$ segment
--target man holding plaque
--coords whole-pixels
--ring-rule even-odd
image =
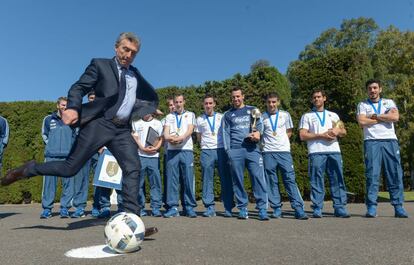
[[[224,147],[229,157],[232,177],[233,181],[233,188],[239,213],[238,219],[248,219],[248,213],[247,207],[248,203],[248,197],[244,187],[244,172],[246,166],[250,176],[254,196],[256,200],[256,207],[258,214],[260,220],[269,220],[267,213],[267,203],[268,199],[266,191],[266,184],[263,166],[263,161],[258,144],[263,128],[262,121],[260,117],[260,111],[256,108],[252,106],[246,106],[244,103],[244,95],[240,87],[234,87],[231,92],[231,96],[233,107],[224,114],[223,121],[223,133]]]
[[[325,194],[324,179],[325,172],[327,173],[330,185],[331,196],[333,201],[334,215],[338,217],[346,218],[350,217],[346,209],[347,198],[343,172],[343,165],[341,153],[338,141],[338,137],[344,137],[346,134],[346,130],[336,113],[326,110],[324,105],[327,98],[325,92],[321,89],[313,89],[311,98],[313,105],[312,111],[305,114],[301,117],[299,128],[301,141],[307,141],[308,153],[308,172],[310,176],[311,192],[311,198],[314,218],[322,218],[323,203]]]
[[[221,197],[225,208],[224,217],[232,217],[232,208],[234,207],[232,181],[228,164],[228,158],[223,145],[223,139],[221,122],[223,114],[214,111],[216,104],[215,98],[211,95],[205,95],[203,101],[204,113],[196,119],[196,129],[198,141],[200,142],[201,148],[200,162],[202,171],[203,188],[202,189],[202,199],[206,210],[202,215],[206,217],[212,217],[216,215],[215,211],[214,194],[214,174],[216,166],[220,177],[221,189]]]
[[[139,190],[138,197],[138,202],[141,207],[140,216],[146,216],[145,207],[145,195],[144,191],[145,175],[147,175],[150,186],[150,204],[152,211],[152,216],[161,217],[160,209],[162,205],[161,184],[161,178],[159,168],[159,150],[162,145],[162,135],[163,127],[160,121],[151,114],[149,114],[137,121],[132,122],[133,137],[138,146],[138,151],[140,162],[141,162]]]
[[[381,98],[382,87],[380,81],[372,79],[366,82],[366,87],[368,95],[368,99],[358,104],[357,113],[357,118],[359,125],[363,128],[366,184],[366,204],[367,208],[366,217],[373,218],[377,216],[377,199],[379,187],[379,180],[381,173],[381,168],[383,165],[391,203],[394,207],[396,218],[407,218],[408,215],[403,207],[404,197],[403,190],[403,174],[400,155],[400,150],[393,123],[399,121],[399,113],[396,105],[392,99]]]
[[[278,108],[280,104],[279,96],[275,93],[269,93],[266,97],[266,102],[267,110],[263,115],[263,125],[264,127],[262,140],[263,148],[263,156],[268,195],[271,208],[273,208],[273,213],[271,217],[276,218],[282,218],[282,213],[281,209],[282,205],[279,189],[279,182],[277,172],[279,169],[282,175],[282,179],[292,207],[295,212],[295,218],[302,220],[309,219],[304,210],[304,203],[296,182],[293,161],[290,151],[290,143],[289,139],[292,134],[293,123],[289,113]]]
[[[193,162],[194,158],[193,153],[193,142],[191,136],[193,132],[195,123],[195,113],[184,110],[185,102],[184,95],[179,94],[174,97],[175,112],[166,115],[166,122],[164,128],[164,138],[168,143],[168,151],[166,191],[166,202],[168,210],[163,216],[167,218],[179,216],[178,206],[179,194],[179,177],[180,170],[183,174],[185,210],[186,216],[193,218],[197,217],[197,216],[193,208],[197,206],[195,198],[195,186]]]

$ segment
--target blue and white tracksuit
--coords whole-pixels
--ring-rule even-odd
[[[404,201],[403,173],[402,168],[400,154],[400,149],[393,122],[380,122],[376,124],[363,127],[364,139],[365,173],[366,179],[366,205],[369,206],[377,205],[377,200],[379,188],[379,182],[382,166],[383,166],[386,183],[390,196],[390,201],[393,206],[401,206]],[[374,103],[367,100],[359,103],[357,110],[357,115],[363,115],[382,114],[386,113],[392,109],[398,109],[393,100],[382,98],[379,102]]]
[[[279,181],[277,171],[281,170],[282,179],[291,204],[292,209],[304,209],[304,203],[296,182],[292,156],[290,150],[290,143],[287,131],[288,130],[293,128],[293,124],[289,113],[279,109],[278,112],[274,114],[265,113],[262,115],[264,128],[262,137],[263,151],[263,156],[266,180],[268,187],[268,194],[270,206],[273,208],[280,208],[282,205],[279,187]]]
[[[71,149],[76,137],[77,131],[69,126],[65,125],[59,116],[55,112],[50,115],[46,116],[43,121],[42,132],[42,136],[45,144],[46,144],[44,153],[45,161],[56,161],[65,160]],[[73,178],[62,178],[62,183],[61,208],[71,208],[73,199],[73,206],[77,208],[85,208],[86,204],[88,187],[88,172],[89,166],[87,165],[82,168]],[[43,182],[42,199],[42,207],[45,209],[52,209],[57,185],[57,176],[44,176]],[[78,188],[75,193],[75,186]]]
[[[183,175],[184,199],[185,208],[189,210],[197,206],[195,198],[195,189],[194,166],[193,144],[191,136],[189,136],[180,144],[174,145],[168,142],[168,151],[166,190],[166,204],[168,209],[178,207],[180,177],[180,173]],[[164,129],[168,126],[170,134],[174,134],[183,135],[188,129],[190,125],[195,126],[195,115],[191,112],[183,111],[181,114],[171,113],[167,115]]]
[[[0,117],[0,174],[1,176],[2,162],[2,161],[4,150],[8,143],[9,135],[9,126],[7,120],[1,116]]]
[[[150,188],[150,206],[153,210],[159,210],[162,205],[161,178],[160,174],[159,155],[158,151],[154,154],[145,153],[143,150],[139,149],[138,152],[138,156],[141,163],[139,183],[138,198],[138,203],[141,207],[142,211],[145,207],[145,177],[148,176],[148,180]],[[141,119],[137,121],[132,122],[132,129],[134,133],[139,140],[142,146],[148,147],[146,141],[150,128],[156,131],[159,137],[163,132],[163,127],[162,122],[154,118],[150,120],[146,121]]]
[[[323,205],[325,194],[324,177],[326,172],[327,173],[330,185],[330,190],[334,209],[345,208],[347,201],[346,188],[343,173],[343,163],[339,143],[337,139],[330,141],[316,139],[307,141],[308,153],[308,173],[310,177],[312,209],[323,209]],[[299,129],[304,129],[312,133],[320,134],[325,132],[332,128],[333,128],[333,122],[339,122],[339,117],[336,113],[326,110],[322,112],[317,112],[313,111],[305,114],[301,117]],[[323,120],[319,119],[323,116]]]
[[[197,118],[196,132],[201,136],[201,148],[200,161],[202,173],[203,186],[202,187],[202,198],[204,206],[207,208],[215,205],[214,198],[214,178],[215,168],[217,168],[220,179],[221,189],[221,198],[223,202],[225,210],[232,212],[231,211],[234,206],[234,194],[232,186],[232,179],[230,171],[228,156],[224,149],[222,128],[221,124],[222,118],[222,113],[214,113],[211,117],[204,114]]]
[[[233,108],[226,112],[222,121],[224,146],[229,157],[232,176],[234,194],[236,199],[237,209],[246,208],[248,204],[248,196],[244,187],[244,172],[246,166],[251,180],[253,193],[256,200],[256,209],[266,209],[268,200],[266,183],[264,173],[263,160],[257,143],[248,141],[246,138],[251,131],[252,118],[251,111],[255,108],[251,106],[245,106],[238,109]],[[257,124],[257,129],[261,134],[263,131],[262,119],[258,119]]]

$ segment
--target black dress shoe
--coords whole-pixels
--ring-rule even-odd
[[[28,162],[19,167],[8,171],[4,178],[1,179],[1,184],[2,186],[6,186],[12,184],[12,183],[22,179],[28,178],[28,169],[34,167],[34,166],[36,162],[33,160],[32,160]]]
[[[150,228],[146,228],[144,237],[148,237],[158,232],[158,231],[157,227],[148,227]]]

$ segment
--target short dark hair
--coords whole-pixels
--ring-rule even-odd
[[[243,88],[242,90],[241,86],[235,86],[233,87],[231,92],[237,91],[241,91],[242,95],[243,93]]]
[[[368,87],[369,86],[374,83],[377,83],[379,87],[383,86],[381,85],[381,81],[378,79],[370,79],[366,82],[365,86],[366,90]]]
[[[321,95],[325,97],[327,96],[325,90],[323,88],[319,87],[315,87],[312,91],[311,97],[314,97],[312,96],[316,93],[320,93],[323,94]]]
[[[268,100],[270,98],[275,98],[280,99],[279,95],[275,92],[271,92],[269,93],[265,96],[265,100]]]
[[[212,98],[214,102],[216,102],[216,98],[211,94],[205,94],[203,98],[203,101],[208,98]]]
[[[90,91],[87,95],[87,97],[94,95],[95,95],[95,91],[91,90],[93,91]]]

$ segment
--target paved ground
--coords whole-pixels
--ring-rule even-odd
[[[256,220],[256,212],[252,209],[250,220],[229,219],[219,216],[212,218],[199,217],[195,219],[180,217],[169,219],[149,217],[142,218],[147,226],[157,226],[160,232],[143,242],[141,250],[132,254],[100,259],[79,259],[65,257],[64,253],[71,249],[104,244],[103,229],[105,222],[88,216],[80,219],[61,219],[57,216],[47,220],[38,219],[42,208],[39,204],[25,205],[0,205],[0,264],[138,264],[318,264],[414,264],[414,217],[403,219],[393,218],[393,208],[387,203],[379,204],[379,217],[375,219],[364,218],[365,208],[363,204],[349,204],[349,210],[353,216],[348,219],[339,219],[332,216],[331,203],[326,203],[325,218],[300,221],[293,219],[292,212],[288,206],[284,207],[285,218],[263,222]],[[405,205],[410,215],[414,216],[414,202],[410,202]],[[218,210],[222,210],[222,205],[217,205]],[[203,209],[198,208],[200,215]],[[306,209],[311,209],[307,203]]]

